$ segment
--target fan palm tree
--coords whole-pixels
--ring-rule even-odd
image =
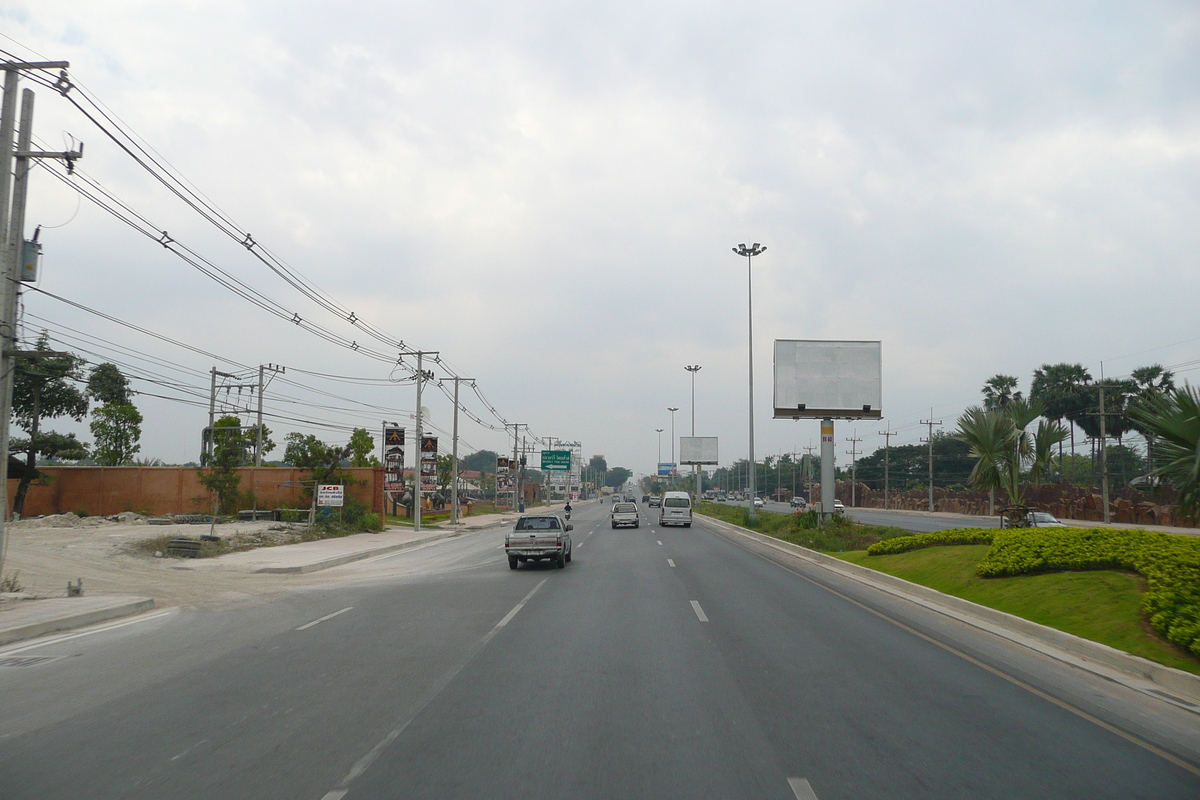
[[[982,390],[984,397],[984,410],[993,410],[1005,407],[1012,401],[1021,399],[1022,395],[1016,388],[1019,380],[1013,376],[998,374],[986,380]]]
[[[1075,450],[1075,421],[1083,413],[1086,400],[1084,388],[1092,379],[1089,371],[1081,364],[1058,363],[1060,364],[1045,364],[1034,371],[1030,394],[1030,399],[1042,402],[1045,407],[1044,416],[1055,423],[1065,419],[1070,423],[1070,437],[1072,444],[1072,454]],[[1060,469],[1062,463],[1063,455],[1060,441],[1059,453]]]
[[[986,409],[975,407],[968,409],[959,420],[958,437],[971,446],[971,456],[977,460],[969,479],[975,486],[989,490],[991,513],[995,513],[995,489],[1000,488],[1007,492],[1011,506],[1023,506],[1025,488],[1021,482],[1022,469],[1027,470],[1031,481],[1038,482],[1053,456],[1053,447],[1065,439],[1068,432],[1056,422],[1042,419],[1033,435],[1025,430],[1044,413],[1044,407],[1040,402],[1026,400],[1018,396],[1009,400],[1002,408]]]
[[[1168,481],[1180,492],[1179,503],[1181,510],[1194,516],[1200,513],[1200,390],[1186,385],[1136,407],[1131,412],[1134,419],[1154,436],[1158,443],[1158,453],[1161,463],[1153,472]]]
[[[1154,462],[1155,436],[1148,428],[1139,422],[1137,416],[1133,414],[1134,410],[1166,396],[1175,390],[1174,374],[1157,363],[1150,366],[1138,368],[1132,371],[1131,378],[1136,387],[1135,394],[1130,403],[1130,413],[1134,428],[1145,436],[1147,447],[1147,463],[1148,471],[1153,472]]]

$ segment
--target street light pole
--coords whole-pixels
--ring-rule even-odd
[[[656,473],[657,471],[657,465],[662,463],[661,460],[661,433],[665,430],[660,428],[655,429],[658,435],[658,459],[656,463]]]
[[[753,359],[752,276],[752,258],[764,252],[767,248],[759,243],[754,243],[750,248],[742,243],[732,249],[737,255],[747,257],[748,273],[748,396],[750,480],[749,484],[751,499],[749,513],[751,518],[757,518],[756,511],[753,504],[753,499],[756,495],[754,456],[754,422]]]
[[[698,365],[686,365],[685,368],[691,375],[691,436],[695,437],[696,433],[695,428],[695,380],[696,374],[702,367]],[[696,497],[699,498],[702,494],[702,469],[700,464],[695,464],[694,469],[696,484]]]
[[[677,472],[677,466],[675,458],[675,419],[674,415],[678,408],[676,407],[668,407],[667,411],[671,412],[671,446],[672,468],[673,472]]]

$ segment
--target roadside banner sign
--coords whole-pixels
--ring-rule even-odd
[[[676,464],[672,463],[658,463],[657,475],[666,477],[674,475],[676,470]]]
[[[385,491],[402,491],[404,487],[403,469],[405,454],[405,428],[393,426],[385,426],[383,439],[384,445]]]
[[[510,471],[510,466],[511,459],[504,456],[499,456],[497,459],[497,475],[507,475]]]
[[[571,451],[567,450],[543,450],[541,453],[541,469],[544,471],[570,471],[572,464]]]
[[[437,436],[423,436],[421,437],[420,476],[420,492],[433,492],[437,490]]]
[[[322,507],[342,507],[344,504],[344,486],[337,484],[323,484],[317,486],[317,506]]]

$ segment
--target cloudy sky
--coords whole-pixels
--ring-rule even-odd
[[[1175,367],[1195,384],[1200,355],[1200,8],[1193,2],[823,2],[413,2],[0,1],[0,48],[25,59],[69,60],[74,100],[98,102],[120,126],[290,268],[359,318],[409,345],[439,352],[456,374],[472,377],[500,416],[642,472],[654,468],[660,427],[666,460],[673,405],[678,435],[691,431],[690,364],[697,364],[696,433],[719,436],[723,462],[746,456],[747,269],[730,247],[759,241],[769,248],[753,265],[757,456],[815,444],[818,422],[771,421],[771,357],[774,338],[883,340],[885,422],[839,423],[839,440],[856,428],[866,453],[881,445],[884,426],[901,431],[892,444],[916,443],[930,414],[950,426],[993,373],[1029,378],[1038,365],[1069,360],[1114,377],[1151,362]],[[114,360],[134,376],[145,418],[142,455],[180,462],[196,458],[212,366],[229,373],[267,362],[289,368],[267,393],[269,427],[345,441],[349,427],[405,418],[416,406],[413,386],[386,383],[392,367],[302,330],[231,293],[42,169],[34,172],[28,220],[46,246],[39,289],[212,354],[203,356],[31,291],[25,301],[27,333],[44,329],[91,360]],[[38,92],[34,136],[48,150],[86,143],[79,171],[139,216],[294,314],[364,345],[395,352],[299,292],[158,183],[64,97],[25,79]],[[464,450],[504,447],[503,435],[464,419]],[[452,405],[436,391],[425,401],[438,428],[449,431]],[[465,405],[491,423],[499,422],[472,393]],[[331,381],[312,372],[378,381]]]

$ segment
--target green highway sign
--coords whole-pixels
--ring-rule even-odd
[[[569,471],[571,468],[571,451],[567,450],[543,450],[541,453],[541,469],[544,471]]]

